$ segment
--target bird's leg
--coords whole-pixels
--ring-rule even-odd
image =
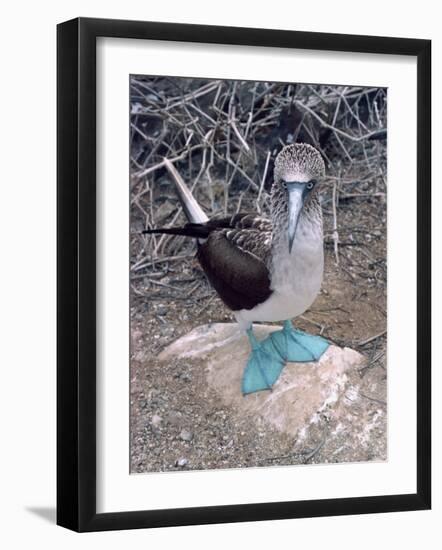
[[[269,338],[274,346],[285,360],[291,362],[306,362],[317,361],[327,349],[330,345],[328,341],[320,336],[314,336],[293,328],[292,321],[288,320],[284,322],[283,330],[272,333]]]
[[[253,328],[251,326],[247,331],[247,333],[251,347],[251,352],[243,374],[242,385],[242,390],[243,394],[247,394],[264,390],[271,389],[273,385],[279,377],[285,363],[283,359],[276,349],[268,345],[264,345],[257,340],[253,332]]]

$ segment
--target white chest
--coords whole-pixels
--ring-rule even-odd
[[[317,294],[321,285],[323,273],[323,240],[321,228],[299,225],[291,253],[289,253],[287,239],[284,235],[274,246],[272,261],[270,268],[271,273],[272,289],[279,292],[299,294],[308,296],[312,293]]]
[[[287,238],[282,237],[278,243],[274,243],[272,261],[270,266],[272,295],[263,303],[250,310],[241,310],[237,315],[238,321],[242,324],[258,321],[281,321],[293,318],[303,313],[314,301],[320,289],[323,276],[323,267],[324,261],[322,232],[320,227],[318,231],[311,231],[309,227],[299,227],[296,235],[291,254],[289,254]]]

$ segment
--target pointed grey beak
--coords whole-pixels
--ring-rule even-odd
[[[299,218],[304,202],[306,191],[306,184],[298,182],[286,182],[288,197],[288,231],[289,253],[291,253],[299,220]]]

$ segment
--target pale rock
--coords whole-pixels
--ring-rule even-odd
[[[187,360],[194,360],[205,366],[208,386],[216,392],[227,406],[233,407],[243,415],[257,417],[257,423],[267,423],[277,430],[288,434],[294,438],[294,450],[303,452],[310,447],[321,449],[325,445],[321,440],[327,441],[326,449],[331,461],[339,461],[341,454],[347,460],[386,460],[386,406],[382,401],[374,399],[370,400],[360,393],[361,378],[358,371],[365,363],[365,357],[354,350],[331,345],[318,362],[302,363],[288,363],[271,391],[263,391],[243,396],[241,389],[241,380],[250,350],[246,335],[240,332],[236,324],[226,323],[216,323],[198,327],[174,342],[161,352],[159,359],[164,361],[177,357]],[[253,325],[257,340],[262,340],[270,333],[281,328],[273,325]]]
[[[155,413],[152,417],[151,424],[153,427],[158,428],[159,428],[162,422],[162,418],[160,415],[156,414]]]
[[[193,439],[193,433],[186,429],[183,429],[180,433],[179,438],[184,441],[189,442]]]

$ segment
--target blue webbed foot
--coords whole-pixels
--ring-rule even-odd
[[[328,348],[330,344],[327,340],[319,336],[310,335],[302,331],[294,329],[290,321],[285,321],[284,327],[281,331],[273,332],[268,338],[279,353],[286,361],[293,362],[305,362],[318,361],[323,354]]]
[[[246,366],[243,374],[242,385],[242,390],[243,394],[247,394],[264,390],[270,390],[279,377],[285,363],[283,359],[276,349],[265,340],[265,343],[259,343],[254,336],[250,328],[248,334],[252,349]]]

